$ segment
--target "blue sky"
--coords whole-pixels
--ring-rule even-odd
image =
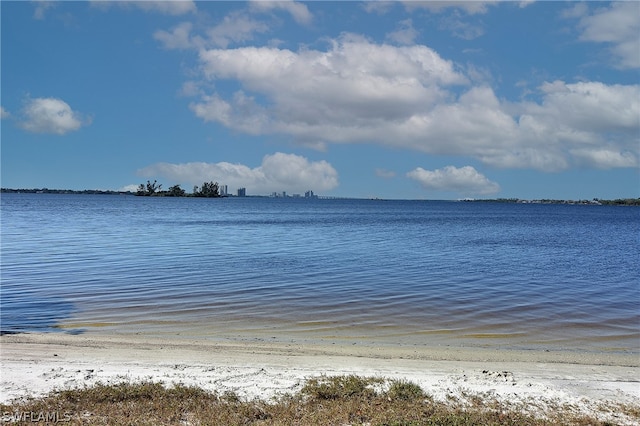
[[[155,178],[166,188],[177,183],[187,190],[211,180],[227,185],[231,193],[244,186],[251,195],[313,191],[322,195],[419,199],[492,198],[501,197],[574,199],[640,197],[640,3],[636,2],[234,2],[97,2],[1,2],[1,184],[11,188],[126,189]]]

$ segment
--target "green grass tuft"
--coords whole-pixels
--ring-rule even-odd
[[[314,399],[321,400],[326,400],[347,399],[356,397],[361,398],[370,398],[376,394],[372,386],[382,382],[382,379],[366,378],[353,375],[346,376],[323,377],[310,379],[301,390],[302,394]]]
[[[391,382],[390,389],[386,392],[389,398],[397,400],[412,401],[426,398],[427,396],[420,386],[411,382],[403,380],[395,380]]]

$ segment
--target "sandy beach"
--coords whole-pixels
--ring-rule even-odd
[[[1,359],[0,400],[5,403],[17,398],[41,395],[55,389],[81,387],[99,382],[106,383],[146,380],[160,381],[167,385],[178,383],[196,386],[221,393],[231,391],[246,399],[259,398],[265,400],[299,390],[306,379],[322,375],[342,375],[346,374],[405,379],[418,384],[437,400],[463,399],[471,395],[479,395],[515,405],[539,414],[556,405],[570,406],[575,410],[621,424],[632,424],[639,419],[630,419],[618,413],[615,407],[619,403],[640,406],[640,360],[637,356],[455,348],[395,348],[385,347],[256,342],[227,342],[157,338],[135,336],[73,335],[58,333],[5,335],[1,337]]]

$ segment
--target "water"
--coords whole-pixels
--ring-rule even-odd
[[[1,227],[2,331],[62,331],[72,333],[132,333],[180,336],[205,339],[261,339],[395,345],[446,345],[640,353],[640,209],[632,207],[510,204],[421,201],[329,200],[250,198],[203,199],[191,198],[155,198],[102,195],[2,194]]]

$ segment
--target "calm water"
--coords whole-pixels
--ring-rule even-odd
[[[3,331],[55,330],[76,333],[136,333],[210,338],[308,340],[331,342],[371,342],[395,345],[453,345],[598,351],[640,352],[640,207],[537,205],[419,201],[327,200],[242,198],[205,199],[83,195],[3,194],[1,198],[1,315]]]

